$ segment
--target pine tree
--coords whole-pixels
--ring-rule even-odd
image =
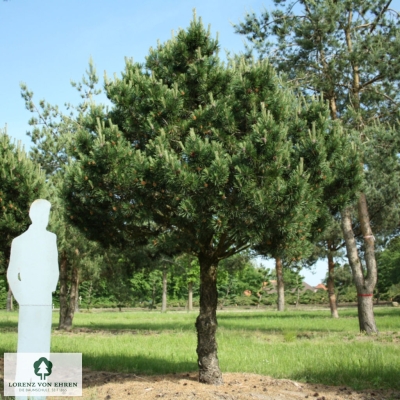
[[[31,222],[29,218],[29,209],[32,202],[39,198],[46,197],[46,192],[45,177],[39,166],[31,161],[20,144],[16,145],[12,143],[10,138],[5,130],[0,130],[0,236],[2,239],[0,243],[0,274],[5,275],[9,261],[11,245],[11,241],[22,233],[27,229]],[[9,291],[7,309],[11,310],[11,291]]]
[[[101,275],[105,269],[104,252],[102,248],[97,244],[89,240],[73,225],[68,222],[65,214],[65,210],[62,199],[58,196],[58,190],[53,188],[51,197],[53,204],[53,212],[50,220],[49,229],[57,234],[57,240],[59,255],[59,266],[60,270],[59,283],[59,295],[60,309],[58,329],[71,331],[79,295],[79,284],[85,281]]]
[[[262,298],[258,295],[262,287],[263,282],[267,280],[265,270],[261,271],[253,269],[250,259],[250,254],[249,250],[225,259],[219,263],[217,279],[217,285],[219,304],[220,309],[222,309],[226,303],[232,302],[238,293],[237,291],[241,292],[240,295],[246,290],[250,290],[257,299],[258,300]],[[243,275],[245,269],[247,269],[254,273],[246,280],[245,285],[242,284],[245,282],[237,280],[239,275]]]
[[[198,289],[199,283],[199,275],[200,267],[197,258],[190,254],[184,253],[174,258],[174,266],[172,270],[172,285],[174,288],[172,292],[169,293],[176,297],[182,297],[182,289],[187,300],[187,310],[192,312],[193,308],[193,294],[194,290]]]
[[[337,220],[333,218],[329,228],[325,230],[324,234],[326,254],[328,262],[328,274],[327,285],[331,315],[334,318],[339,318],[337,307],[337,300],[335,290],[335,263],[334,258],[338,253],[338,252],[344,244],[341,236],[340,227]]]
[[[378,276],[377,289],[377,297],[378,301],[381,295],[387,293],[391,286],[395,285],[400,283],[400,238],[396,237],[389,242],[387,246],[383,251],[379,253],[377,257],[379,264]]]
[[[53,205],[49,229],[56,233],[58,240],[59,264],[60,268],[59,289],[60,312],[58,330],[71,330],[75,311],[79,295],[79,283],[89,277],[98,276],[105,265],[103,261],[102,250],[98,244],[88,241],[84,235],[72,224],[66,214],[63,200],[60,196],[63,183],[63,170],[69,161],[66,151],[66,146],[70,138],[79,127],[79,123],[74,116],[74,111],[81,112],[87,107],[91,97],[100,92],[95,86],[97,82],[96,72],[91,62],[87,74],[87,78],[83,77],[83,84],[72,83],[81,92],[85,91],[83,102],[76,107],[69,105],[71,111],[70,115],[63,114],[58,107],[41,100],[37,105],[33,100],[33,92],[28,90],[26,84],[21,84],[22,96],[25,101],[26,108],[34,114],[29,123],[32,129],[28,134],[34,143],[30,153],[31,159],[41,165],[46,174],[49,190],[49,198]]]
[[[357,139],[350,135],[346,137],[339,128],[336,134],[332,134],[325,138],[324,149],[319,148],[319,160],[314,151],[308,148],[303,155],[304,159],[312,160],[308,168],[312,176],[322,178],[315,186],[311,187],[310,197],[315,198],[315,196],[319,196],[319,201],[315,204],[315,208],[311,207],[312,202],[310,198],[307,213],[298,216],[298,221],[288,223],[286,231],[271,230],[255,248],[258,253],[265,256],[269,256],[275,259],[275,269],[277,281],[278,305],[278,311],[284,311],[284,266],[290,266],[313,253],[316,241],[320,239],[322,234],[326,236],[333,228],[333,217],[339,213],[342,206],[351,202],[361,182],[360,171],[355,155]],[[325,115],[325,124],[328,118],[327,109],[322,107],[321,102],[317,108],[315,102],[310,104],[306,103],[304,108],[311,110],[313,115]],[[285,211],[281,206],[281,216],[290,220],[293,215],[290,203]],[[323,165],[332,169],[321,170]],[[350,146],[348,140],[354,140]]]
[[[376,283],[377,274],[372,228],[376,222],[376,233],[384,225],[393,229],[393,221],[398,221],[399,211],[398,204],[400,175],[397,155],[399,146],[397,122],[399,101],[398,90],[400,72],[399,53],[400,42],[399,29],[399,13],[390,7],[391,0],[365,0],[332,2],[327,0],[310,1],[302,0],[295,8],[292,2],[276,0],[275,4],[280,7],[271,13],[265,12],[259,18],[254,14],[248,14],[244,22],[235,27],[237,32],[246,35],[261,56],[267,56],[278,69],[286,74],[299,91],[322,94],[329,103],[331,119],[340,120],[346,131],[355,130],[363,143],[359,148],[365,172],[365,184],[357,202],[358,213],[357,217],[365,250],[365,261],[368,274],[364,276],[354,236],[352,217],[354,210],[346,206],[341,213],[343,234],[345,239],[347,252],[352,269],[358,292],[360,330],[369,333],[377,332],[372,306],[372,293]],[[369,205],[374,205],[374,213],[368,212],[367,199]],[[396,124],[396,129],[390,129],[387,124]],[[391,171],[388,165],[395,166]]]
[[[296,301],[295,304],[297,308],[299,302],[300,294],[300,290],[303,290],[303,285],[304,277],[300,275],[301,266],[297,264],[291,264],[285,269],[284,274],[285,288],[289,293],[293,293],[296,297]]]
[[[128,60],[121,78],[106,79],[106,93],[113,105],[109,112],[95,105],[80,123],[85,125],[85,129],[79,130],[71,147],[71,156],[77,161],[68,167],[64,194],[72,220],[91,237],[108,244],[133,245],[144,238],[150,238],[150,244],[165,251],[188,253],[197,257],[200,265],[200,313],[196,321],[198,344],[197,348],[200,382],[219,384],[222,380],[218,361],[215,335],[217,327],[217,270],[219,261],[253,246],[278,252],[277,246],[294,258],[305,252],[310,227],[319,220],[319,202],[324,189],[338,179],[346,189],[358,177],[359,165],[356,153],[342,164],[340,150],[345,138],[340,129],[330,123],[325,105],[317,99],[299,102],[278,77],[269,62],[248,63],[243,59],[235,59],[223,64],[218,57],[218,43],[195,17],[186,31],[182,30],[171,40],[152,49],[143,65]],[[336,173],[343,168],[352,170],[339,178]]]
[[[334,258],[343,256],[343,249],[345,245],[340,225],[340,215],[339,214],[332,216],[328,219],[326,228],[313,238],[314,246],[313,252],[309,258],[302,261],[302,264],[307,267],[314,265],[319,260],[327,260],[328,267],[327,284],[329,304],[332,318],[339,318],[337,303],[337,290],[335,286],[335,268],[336,264]]]

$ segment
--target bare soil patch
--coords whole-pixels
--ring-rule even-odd
[[[242,373],[223,373],[224,384],[219,386],[202,384],[198,382],[197,373],[174,374],[150,376],[143,375],[115,373],[83,369],[83,396],[75,399],[90,400],[121,400],[130,399],[134,400],[173,399],[204,400],[245,400],[249,399],[268,400],[297,400],[301,399],[318,400],[368,400],[372,399],[381,400],[400,399],[400,392],[389,390],[371,390],[355,391],[348,387],[338,387],[315,384],[307,384],[285,379],[276,379],[262,375]],[[0,360],[0,378],[3,382],[3,360]],[[73,399],[72,397],[49,397],[49,399],[60,400]]]
[[[296,400],[300,399],[319,400],[342,400],[347,399],[351,400],[388,399],[400,399],[400,392],[388,390],[371,390],[355,391],[347,387],[339,387],[301,383],[285,379],[276,379],[262,375],[241,373],[227,373],[223,374],[224,384],[219,386],[202,384],[198,382],[197,373],[178,374],[149,376],[140,376],[132,374],[122,374],[103,372],[97,372],[85,370],[83,374],[84,386],[84,394],[83,399],[103,399],[107,400],[118,399],[138,399],[142,400],[159,399],[176,399],[205,400],[223,399],[228,400],[256,399],[263,400]]]

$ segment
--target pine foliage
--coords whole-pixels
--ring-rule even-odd
[[[168,251],[185,252],[197,255],[206,253],[216,262],[250,246],[261,246],[267,252],[286,247],[287,253],[297,257],[306,253],[311,228],[323,223],[327,211],[321,204],[323,194],[335,191],[332,202],[336,210],[347,202],[359,184],[359,161],[346,136],[330,121],[326,106],[321,99],[298,100],[279,77],[268,61],[248,62],[243,58],[231,60],[225,65],[218,57],[218,43],[203,26],[195,17],[187,31],[182,30],[168,42],[151,49],[144,65],[128,60],[121,78],[106,79],[105,90],[113,106],[107,114],[95,105],[82,122],[86,128],[78,131],[71,155],[77,160],[67,170],[65,194],[72,220],[92,237],[107,243],[137,240],[144,236],[153,235],[152,244]]]
[[[41,198],[46,195],[45,181],[45,177],[39,166],[29,159],[20,143],[16,144],[12,143],[5,130],[0,132],[0,235],[1,239],[0,244],[0,271],[7,268],[10,253],[11,241],[25,231],[31,223],[29,217],[29,210],[31,203],[36,199]]]
[[[243,22],[235,26],[236,32],[245,35],[249,42],[247,55],[254,51],[262,58],[266,57],[282,73],[286,75],[298,92],[322,95],[329,103],[332,119],[339,119],[347,133],[352,130],[357,131],[361,143],[358,148],[364,165],[364,184],[362,189],[367,196],[372,228],[376,234],[381,233],[385,234],[396,228],[400,217],[399,200],[399,187],[400,177],[398,153],[400,146],[398,131],[400,70],[399,54],[400,44],[400,13],[394,9],[391,1],[381,0],[333,1],[323,0],[314,1],[302,0],[296,4],[290,1],[273,1],[277,7],[274,11],[265,11],[258,16],[253,13],[247,14]]]

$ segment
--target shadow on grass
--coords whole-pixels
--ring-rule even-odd
[[[286,311],[282,312],[272,311],[265,311],[267,312],[258,311],[253,313],[249,312],[245,314],[245,313],[236,312],[228,313],[217,313],[218,320],[241,319],[255,320],[260,319],[297,319],[302,318],[310,320],[311,319],[319,319],[332,320],[331,314],[329,308],[325,311],[318,310],[312,313],[308,311]],[[351,311],[346,310],[346,311],[339,312],[340,317],[351,318],[357,318],[357,310]],[[385,314],[378,313],[379,317],[380,316]],[[388,313],[389,316],[394,314]]]
[[[195,326],[193,320],[193,324],[161,323],[143,323],[133,322],[130,324],[126,324],[98,323],[87,325],[80,324],[78,323],[73,325],[73,330],[78,331],[81,329],[85,333],[100,331],[104,333],[108,332],[111,334],[119,333],[134,334],[140,334],[144,335],[153,333],[188,332],[195,334],[196,332]],[[237,321],[237,323],[234,318],[230,321],[220,321],[218,325],[218,329],[222,329],[230,331],[240,331],[274,333],[287,330],[289,326],[263,326],[261,323],[254,326],[246,324],[245,320]],[[341,327],[335,328],[335,326],[316,328],[318,327],[297,327],[293,325],[291,328],[299,332],[308,331],[322,332],[343,331]]]
[[[320,314],[314,315],[309,314],[311,313],[305,313],[299,312],[295,314],[291,313],[281,312],[280,313],[276,312],[268,312],[262,313],[264,312],[249,313],[245,315],[241,314],[237,315],[235,313],[227,314],[223,314],[219,313],[217,316],[218,320],[241,319],[249,320],[266,319],[296,319],[300,318],[313,319],[331,319],[329,311],[324,315],[319,311]]]
[[[105,321],[103,322],[87,323],[73,322],[73,332],[81,331],[84,333],[98,333],[97,331],[109,332],[111,334],[119,333],[134,334],[149,334],[152,332],[162,333],[173,332],[196,332],[194,319],[191,323],[171,322],[164,322],[160,323],[150,322],[136,322],[133,320],[129,323],[122,324],[117,322],[115,323]],[[264,326],[261,320],[255,325],[250,325],[245,322],[259,319],[255,317],[248,318],[232,317],[226,318],[218,317],[219,324],[219,329],[223,329],[231,331],[237,330],[250,332],[254,331],[275,333],[283,330],[287,330],[289,326]],[[334,325],[325,328],[323,327],[320,328],[307,326],[302,327],[293,325],[292,328],[299,332],[311,330],[317,332],[340,331],[344,330],[339,327],[335,329]],[[17,323],[11,324],[7,322],[0,321],[0,332],[17,332]],[[52,328],[56,330],[58,324],[53,324]],[[278,321],[280,318],[276,318]]]
[[[18,330],[18,322],[8,321],[4,321],[0,320],[0,333],[3,332],[17,332]],[[57,329],[58,325],[58,323],[52,323],[52,329]]]
[[[350,387],[355,390],[370,389],[391,389],[400,391],[399,371],[395,368],[389,366],[385,366],[381,365],[370,365],[367,369],[362,367],[357,368],[353,367],[349,368],[324,368],[320,366],[313,368],[311,367],[301,372],[292,374],[289,379],[302,381],[308,383]]]
[[[224,313],[218,313],[219,328],[229,330],[233,330],[271,332],[278,332],[289,328],[280,324],[276,324],[280,326],[271,326],[274,321],[286,321],[289,323],[293,322],[292,328],[299,332],[304,331],[314,331],[318,332],[337,331],[344,331],[341,323],[332,323],[337,320],[331,318],[329,311],[325,312],[318,311],[314,313],[298,311],[299,312],[282,312],[282,313],[267,311],[268,312]],[[197,315],[193,315],[192,321],[156,321],[157,315],[154,315],[154,320],[140,321],[135,320],[133,313],[132,318],[122,323],[118,321],[110,321],[105,317],[100,321],[90,321],[90,317],[83,321],[75,318],[73,326],[74,331],[81,329],[88,332],[97,330],[108,331],[119,331],[129,333],[145,334],[152,331],[160,332],[171,331],[176,331],[195,332],[195,322]],[[17,332],[17,320],[2,319],[0,314],[0,332]],[[388,308],[387,310],[379,309],[375,314],[377,318],[392,317],[400,317],[400,308]],[[357,322],[357,311],[348,311],[340,314],[340,318],[338,321],[352,319]],[[309,321],[321,320],[326,326],[317,328],[314,323],[310,324],[296,324],[298,320]],[[54,322],[51,328],[56,329],[59,323]],[[255,324],[248,324],[251,320]]]
[[[83,368],[88,368],[93,371],[100,371],[118,373],[129,373],[149,375],[167,374],[184,373],[197,371],[197,363],[194,361],[180,361],[163,358],[139,355],[135,356],[113,355],[103,354],[105,355],[93,355],[82,353],[82,364]],[[2,348],[0,346],[0,352],[5,353],[10,352],[10,349]]]
[[[132,373],[149,375],[183,373],[197,371],[197,364],[193,361],[175,361],[164,358],[148,357],[140,355],[131,357],[118,355],[119,356],[107,355],[92,355],[82,354],[82,363],[84,368],[88,368],[94,371],[103,371],[123,373]]]
[[[400,317],[400,307],[392,307],[394,308],[390,308],[382,309],[383,308],[374,309],[374,312],[375,316],[382,317],[391,317],[395,316]]]
[[[81,328],[85,330],[115,330],[128,331],[139,331],[131,333],[144,333],[154,331],[160,332],[167,331],[189,331],[187,332],[195,331],[194,319],[193,322],[189,324],[185,323],[173,323],[175,322],[161,323],[137,322],[133,321],[130,323],[121,324],[117,323],[112,323],[105,321],[101,323],[80,324],[79,322],[73,324],[73,328],[77,329]]]

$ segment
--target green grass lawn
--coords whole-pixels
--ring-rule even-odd
[[[289,311],[282,313],[267,311],[219,311],[218,316],[219,327],[217,336],[221,369],[225,372],[250,372],[307,382],[349,386],[355,389],[370,388],[385,388],[400,389],[400,308],[376,308],[375,313],[380,335],[369,337],[358,333],[357,309],[341,310],[339,320],[331,319],[329,311]],[[81,352],[83,356],[83,365],[92,369],[145,374],[158,374],[178,372],[196,371],[196,333],[194,325],[197,313],[171,312],[163,314],[153,311],[123,312],[80,313],[75,316],[73,333],[54,332],[52,339],[52,352]],[[17,340],[17,314],[0,311],[0,352],[15,352]],[[58,314],[54,313],[53,326],[57,326]]]

